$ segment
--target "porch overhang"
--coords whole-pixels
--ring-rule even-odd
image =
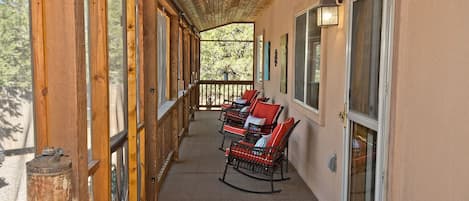
[[[245,22],[253,22],[258,15],[274,1],[272,0],[173,0],[174,3],[183,10],[186,16],[190,18],[196,28],[201,31],[204,31],[232,23]]]

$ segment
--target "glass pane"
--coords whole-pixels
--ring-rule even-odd
[[[125,74],[124,37],[123,15],[123,4],[122,0],[108,0],[108,31],[109,65],[109,85],[110,83],[109,92],[110,122],[110,135],[113,136],[125,129],[125,112],[126,114],[125,99],[126,95],[124,92],[126,75]]]
[[[181,28],[179,28],[178,39],[178,90],[182,90],[184,89],[183,70],[183,32]]]
[[[256,51],[257,57],[257,63],[256,67],[257,71],[257,81],[262,81],[263,79],[263,50],[264,52],[263,47],[264,46],[263,39],[263,35],[261,35],[257,37],[257,53]]]
[[[34,157],[35,145],[34,126],[32,84],[32,74],[29,11],[29,0],[0,0],[0,91],[0,196],[0,200],[26,200],[26,172],[25,163]]]
[[[352,46],[350,92],[350,109],[368,116],[373,119],[377,119],[378,113],[379,72],[380,49],[381,31],[381,25],[382,1],[378,0],[361,0],[353,3]]]
[[[120,148],[115,152],[111,154],[111,200],[114,201],[126,200],[127,193],[128,187],[128,174],[127,161],[128,163],[127,156],[127,145]]]
[[[158,40],[158,78],[158,106],[162,105],[163,103],[167,101],[167,72],[169,56],[169,42],[168,44],[169,38],[167,32],[169,28],[169,21],[167,17],[160,12],[158,12],[158,32],[157,36]]]
[[[295,86],[295,99],[302,101],[304,101],[304,97],[305,69],[305,57],[306,35],[306,27],[307,15],[306,13],[296,18],[295,41]]]
[[[201,80],[252,80],[253,64],[253,42],[247,42],[240,43],[236,42],[223,42],[201,41],[201,68],[200,72]]]
[[[321,28],[317,26],[317,9],[309,10],[308,23],[308,38],[307,73],[307,83],[306,90],[307,94],[306,99],[306,104],[316,109],[319,109],[319,98],[320,76],[320,61],[321,39]]]
[[[137,101],[136,100],[137,106],[137,119],[138,125],[142,121],[140,108],[142,104],[144,97],[141,97],[142,94],[144,90],[143,87],[142,78],[141,74],[143,70],[141,66],[141,59],[140,61],[141,55],[140,49],[141,43],[140,45],[139,37],[141,33],[140,31],[141,26],[139,26],[139,21],[142,19],[139,19],[138,10],[138,6],[135,6],[135,10],[136,28],[135,40],[136,48],[136,73],[137,71],[136,78],[136,91],[137,91],[136,95]],[[136,5],[138,5],[138,0],[136,0]]]
[[[350,167],[349,171],[350,175],[349,188],[349,201],[373,201],[375,192],[375,182],[376,160],[376,146],[377,132],[356,123],[352,123],[350,151]]]
[[[92,144],[91,140],[92,140],[91,134],[92,130],[92,118],[91,97],[91,92],[90,71],[90,63],[89,46],[90,48],[89,41],[89,15],[88,10],[89,12],[88,1],[86,0],[84,2],[84,7],[85,7],[84,11],[85,33],[85,51],[86,71],[86,75],[87,97],[87,139],[88,157],[88,161],[92,161],[91,152]]]
[[[234,23],[232,24],[231,24],[214,29],[202,32],[201,35],[201,40],[244,40],[253,41],[254,25],[253,23]]]
[[[87,101],[87,141],[88,157],[88,161],[93,161],[92,154],[92,116],[91,97],[91,93],[90,70],[90,54],[89,28],[89,4],[88,0],[84,0],[84,16],[85,30],[84,28],[85,34],[85,53],[86,75],[86,85],[87,93],[86,91]],[[93,187],[92,176],[88,176],[88,184],[89,200],[92,201],[93,199]]]

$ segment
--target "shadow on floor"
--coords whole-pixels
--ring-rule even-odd
[[[217,179],[222,175],[225,162],[224,153],[216,148],[219,147],[222,137],[217,131],[221,123],[217,119],[218,112],[197,112],[195,120],[191,123],[189,135],[184,138],[180,148],[180,156],[178,161],[174,162],[162,186],[159,196],[159,201],[245,201],[249,200],[262,201],[316,201],[317,199],[296,172],[291,165],[287,176],[291,177],[291,180],[275,183],[275,187],[283,191],[279,193],[265,195],[248,193],[236,190],[222,183]],[[254,180],[240,174],[229,168],[227,176],[227,180],[238,185],[256,190],[269,190],[270,184],[266,182]],[[230,140],[228,139],[225,144],[228,145]]]

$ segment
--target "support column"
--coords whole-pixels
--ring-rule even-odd
[[[145,152],[146,169],[145,174],[146,184],[145,188],[147,200],[154,201],[157,199],[157,174],[158,176],[156,158],[157,148],[156,146],[158,125],[157,118],[157,106],[158,104],[157,83],[157,15],[156,11],[157,5],[157,1],[153,0],[143,0],[143,43],[140,45],[143,45],[143,67],[145,76],[144,80],[145,96],[145,106],[144,104],[145,112],[145,150],[141,150]]]
[[[93,192],[101,192],[95,193],[93,197],[95,201],[106,201],[111,200],[111,186],[110,182],[111,178],[110,168],[110,139],[109,135],[110,131],[109,114],[109,77],[108,54],[107,6],[106,1],[96,0],[91,0],[89,4],[89,28],[90,46],[89,50],[90,56],[90,72],[92,107],[92,149],[92,159],[100,162],[93,177]]]
[[[88,200],[88,166],[87,143],[86,114],[86,83],[84,33],[84,0],[31,0],[33,50],[34,82],[34,97],[37,102],[35,110],[37,133],[37,151],[47,146],[62,147],[67,155],[72,158],[72,174],[73,200]]]

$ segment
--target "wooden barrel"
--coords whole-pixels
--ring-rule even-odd
[[[42,155],[36,157],[31,161],[27,162],[27,191],[28,201],[72,201],[72,185],[71,181],[72,175],[72,164],[70,159],[63,155],[62,149],[45,149]]]

